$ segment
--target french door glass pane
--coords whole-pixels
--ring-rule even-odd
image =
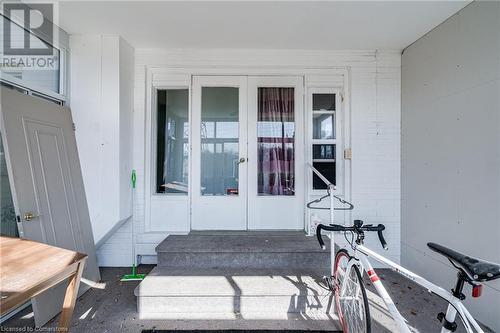
[[[313,144],[313,160],[330,160],[335,159],[335,145],[333,144]]]
[[[0,234],[10,236],[17,237],[18,235],[16,219],[13,203],[9,180],[7,170],[5,157],[2,140],[0,135],[0,189],[1,219],[0,230]]]
[[[294,141],[295,136],[294,103],[294,88],[268,87],[258,88],[258,108],[257,131],[258,159],[258,195],[262,196],[269,195],[294,195],[295,150]]]
[[[188,89],[169,89],[167,90],[158,90],[157,103],[158,107],[157,118],[157,156],[156,193],[174,193],[187,195],[188,191],[188,173],[189,167],[188,162],[189,148],[188,95]]]
[[[330,183],[336,185],[336,173],[335,162],[313,162],[313,167],[319,171]],[[313,172],[313,189],[318,190],[323,189],[327,189],[327,185]]]
[[[313,96],[313,110],[316,111],[334,111],[335,109],[335,94],[329,93],[314,93]]]
[[[320,139],[324,140],[331,139],[335,139],[335,127],[334,114],[330,113],[313,113],[313,139]]]
[[[202,87],[201,110],[201,194],[206,196],[209,195],[238,195],[239,188],[238,184],[239,168],[239,89],[231,87]]]

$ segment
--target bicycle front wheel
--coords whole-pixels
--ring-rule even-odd
[[[371,323],[369,309],[369,305],[361,274],[356,264],[352,265],[349,269],[348,265],[351,258],[346,250],[339,250],[335,259],[335,269],[334,274],[335,292],[337,311],[344,333],[371,333]]]

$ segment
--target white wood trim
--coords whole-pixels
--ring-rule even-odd
[[[344,78],[343,87],[340,91],[342,98],[340,99],[341,103],[341,111],[344,115],[344,120],[343,127],[344,131],[343,135],[344,145],[344,149],[351,149],[351,88],[350,84],[351,80],[351,68],[347,66]],[[344,181],[345,179],[344,188],[344,199],[352,203],[352,198],[351,196],[352,190],[351,173],[352,175],[351,163],[351,159],[344,159]],[[348,222],[352,220],[352,211],[344,211],[344,223]],[[342,156],[343,158],[343,151]]]
[[[312,156],[312,144],[336,144],[336,177],[337,181],[335,193],[351,202],[351,177],[350,160],[344,159],[343,153],[344,149],[350,148],[350,113],[349,100],[350,90],[348,85],[349,81],[349,68],[346,68],[342,76],[342,81],[335,78],[322,77],[320,81],[316,78],[309,80],[307,85],[306,108],[306,123],[307,127],[306,140],[308,141],[306,153],[306,161],[310,163],[313,161]],[[336,139],[312,139],[312,114],[327,114],[335,113]],[[312,93],[336,93],[336,108],[335,112],[321,111],[312,111]],[[307,191],[306,202],[325,194],[325,190],[312,190],[312,172],[307,172]],[[345,223],[351,220],[351,211],[335,211],[336,221],[340,223]],[[306,215],[306,223],[309,224],[313,211]]]
[[[156,194],[155,187],[156,162],[155,164],[156,154],[156,118],[157,106],[156,101],[157,95],[157,91],[163,89],[188,89],[188,95],[191,95],[189,75],[183,74],[173,74],[169,80],[154,80],[155,73],[148,68],[146,70],[146,102],[145,125],[145,136],[144,179],[144,215],[145,219],[144,228],[145,233],[158,232],[162,234],[167,230],[156,230],[151,226],[152,212],[152,201],[161,201],[166,203],[173,202],[183,202],[189,205],[190,201],[189,195]],[[191,115],[191,100],[189,97],[189,103],[188,120],[190,123]],[[189,232],[188,221],[186,223],[185,232]],[[180,233],[177,227],[175,230],[168,230],[170,232]],[[189,172],[188,180],[191,176],[191,169]],[[190,152],[191,150],[191,141],[189,141]],[[191,154],[187,159],[191,160]]]

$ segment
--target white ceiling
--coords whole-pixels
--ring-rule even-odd
[[[260,1],[238,2],[203,2],[123,1],[65,1],[59,3],[59,25],[70,34],[119,34],[136,48],[243,48],[298,49],[403,49],[468,4],[471,1],[367,1],[319,2],[306,1],[296,2],[264,2]]]

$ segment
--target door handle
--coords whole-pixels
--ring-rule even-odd
[[[237,165],[238,165],[245,162],[247,159],[243,157],[241,157],[237,163]]]
[[[34,219],[39,217],[39,215],[35,215],[31,212],[28,212],[24,213],[23,217],[25,221],[29,221],[28,222],[33,220]]]

